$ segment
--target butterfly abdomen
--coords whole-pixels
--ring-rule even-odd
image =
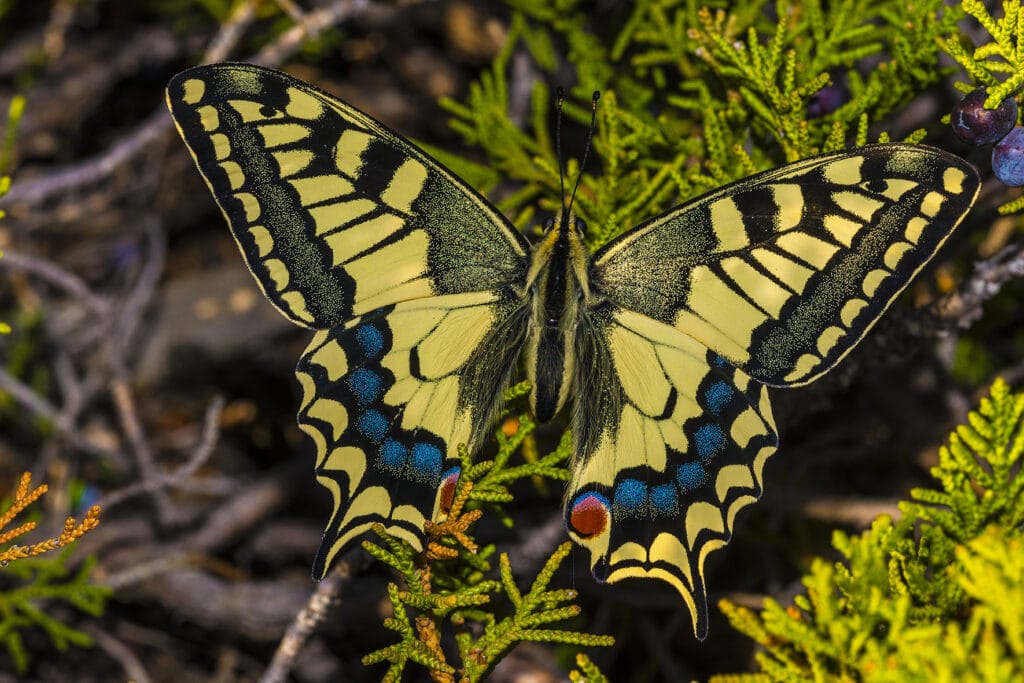
[[[573,217],[563,214],[551,223],[547,233],[534,252],[528,279],[533,309],[527,355],[528,376],[533,386],[530,394],[532,411],[541,422],[549,421],[561,410],[570,394],[576,371],[576,358],[575,354],[577,327],[587,291],[588,254],[581,240],[581,233],[572,227]]]

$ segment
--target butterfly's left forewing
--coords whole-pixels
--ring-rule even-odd
[[[295,324],[324,330],[383,306],[422,297],[493,289],[523,280],[529,244],[502,215],[453,174],[402,137],[346,103],[286,74],[247,64],[218,64],[192,68],[174,77],[168,85],[167,101],[177,126],[229,224],[249,268],[270,301]]]

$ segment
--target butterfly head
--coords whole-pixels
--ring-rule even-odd
[[[587,227],[584,221],[576,216],[571,209],[562,209],[557,215],[546,220],[543,224],[543,233],[545,240],[549,239],[560,240],[567,242],[571,239],[582,244],[586,234]]]

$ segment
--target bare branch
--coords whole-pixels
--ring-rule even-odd
[[[263,66],[275,66],[283,63],[298,51],[307,39],[315,37],[322,31],[345,20],[369,7],[370,3],[365,0],[342,0],[305,14],[300,22],[281,35],[278,40],[262,49],[246,61]]]
[[[143,480],[112,492],[103,497],[98,503],[103,509],[108,509],[138,495],[162,488],[170,488],[178,486],[190,479],[212,454],[219,438],[219,419],[224,407],[224,398],[216,397],[210,403],[205,413],[203,430],[200,440],[188,461],[171,473]]]
[[[352,572],[351,566],[348,560],[343,560],[336,563],[335,568],[319,583],[306,604],[295,617],[281,640],[270,664],[259,680],[259,683],[283,683],[288,680],[289,674],[301,649],[320,624],[325,620],[331,604],[336,598],[342,586],[349,578]]]
[[[961,329],[967,329],[981,317],[983,304],[997,294],[1006,283],[1014,279],[1024,277],[1024,243],[1017,243],[1006,247],[990,258],[976,263],[971,278],[961,286],[956,293],[948,296],[937,304],[936,308],[942,321],[948,326],[954,325]]]
[[[133,159],[157,139],[171,130],[171,120],[162,104],[143,123],[108,150],[79,163],[73,164],[37,180],[15,183],[6,196],[0,197],[0,208],[8,208],[15,205],[36,205],[65,193],[102,182],[123,164]],[[367,0],[337,0],[324,7],[303,15],[302,21],[287,31],[274,43],[263,49],[247,61],[267,66],[277,66],[296,53],[304,41],[328,27],[338,23],[369,6]],[[252,20],[256,2],[248,2],[242,5],[211,42],[206,54],[208,61],[221,61],[226,59]]]
[[[145,667],[129,646],[114,636],[94,623],[87,623],[81,627],[85,633],[95,640],[97,646],[119,663],[123,669],[126,679],[135,683],[151,683],[151,679]]]
[[[61,436],[67,439],[73,446],[93,455],[106,455],[108,450],[93,443],[75,429],[72,417],[58,408],[27,385],[8,373],[4,368],[0,368],[0,391],[6,392],[21,406],[33,414],[43,418],[50,422]]]
[[[68,271],[51,261],[9,250],[5,250],[3,256],[0,260],[0,268],[8,268],[34,275],[59,288],[64,290],[78,299],[95,314],[104,318],[110,314],[110,305],[107,301],[93,293],[89,286],[78,276]]]

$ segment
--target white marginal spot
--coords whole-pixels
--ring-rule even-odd
[[[962,194],[964,191],[964,182],[967,176],[960,168],[950,167],[943,172],[943,184],[946,191],[951,194]]]
[[[197,108],[197,112],[200,118],[200,124],[205,131],[210,132],[220,129],[219,115],[215,107],[208,105]]]
[[[905,236],[908,241],[915,244],[919,242],[925,229],[929,223],[923,217],[914,217],[909,220],[905,232]]]
[[[847,301],[843,306],[840,312],[840,319],[844,325],[848,328],[852,326],[854,322],[861,312],[867,305],[867,301],[858,298]]]
[[[234,194],[234,197],[242,203],[247,223],[253,223],[261,216],[261,208],[257,199],[253,194],[246,192]]]
[[[862,289],[867,297],[873,297],[877,289],[881,284],[891,273],[884,269],[876,269],[868,273],[863,282]]]
[[[242,187],[245,181],[245,175],[241,166],[237,163],[233,161],[225,161],[221,163],[222,170],[226,173],[231,190],[235,191]]]
[[[911,250],[913,245],[903,241],[892,244],[886,251],[883,261],[886,266],[891,270],[895,270],[907,252]]]
[[[217,133],[215,134],[211,134],[209,138],[214,150],[214,158],[219,161],[226,159],[230,155],[231,149],[230,143],[228,138],[225,134]]]
[[[830,326],[819,335],[817,343],[817,351],[824,358],[829,352],[846,334],[845,330],[837,326]]]

